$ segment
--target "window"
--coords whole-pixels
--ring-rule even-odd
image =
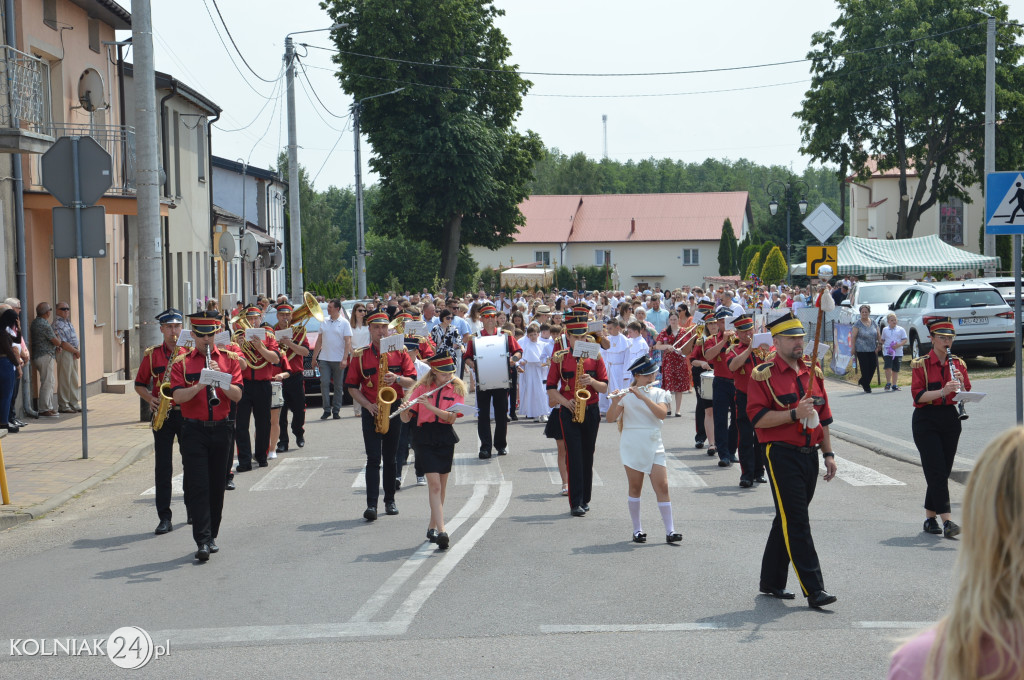
[[[57,30],[57,17],[56,0],[43,0],[43,18],[44,24],[48,26],[52,29]]]
[[[600,266],[611,265],[611,250],[595,250],[595,265]]]
[[[951,197],[947,202],[940,202],[939,235],[942,241],[951,245],[963,246],[964,242],[963,227],[963,201],[959,198]]]
[[[100,53],[101,49],[100,42],[100,24],[98,19],[89,18],[88,23],[88,36],[89,48],[96,53]]]
[[[549,267],[551,263],[550,255],[550,251],[535,251],[535,262],[539,262],[545,267]]]
[[[198,173],[198,178],[200,182],[206,182],[206,169],[207,159],[206,155],[205,120],[200,118],[198,124],[196,125],[197,143]]]
[[[682,251],[681,261],[683,266],[688,266],[699,265],[699,249],[684,249]]]

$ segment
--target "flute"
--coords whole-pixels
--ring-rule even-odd
[[[390,414],[390,418],[393,418],[413,406],[418,399],[432,395],[449,383],[446,381],[445,383],[431,390],[420,395],[414,400],[408,401],[403,404],[397,409]]]
[[[632,388],[628,387],[614,391],[606,395],[608,399],[611,399],[631,392]],[[638,388],[642,391],[649,391],[650,388],[658,386],[661,381],[654,381],[654,382]]]

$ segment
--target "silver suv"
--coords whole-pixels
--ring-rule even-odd
[[[897,300],[902,292],[914,283],[913,281],[859,281],[854,284],[849,297],[841,303],[839,318],[841,323],[852,323],[858,320],[860,315],[859,308],[863,305],[868,305],[870,309],[869,316],[874,325],[883,326],[891,304]]]
[[[1000,367],[1014,366],[1019,351],[1015,347],[1014,329],[1014,313],[996,289],[989,284],[966,281],[955,282],[916,283],[907,288],[890,308],[896,314],[898,324],[907,331],[912,355],[914,359],[927,353],[931,347],[927,325],[934,317],[950,317],[958,333],[952,349],[954,354],[962,357],[993,356]]]

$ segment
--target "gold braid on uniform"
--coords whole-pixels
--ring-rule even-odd
[[[919,357],[915,359],[912,359],[910,363],[913,370],[919,369],[924,367],[926,361],[925,357]]]
[[[781,402],[775,394],[770,381],[772,366],[773,368],[775,362],[769,361],[756,366],[752,373],[753,379],[759,382],[765,382],[774,402],[782,409],[787,409],[786,405]]]

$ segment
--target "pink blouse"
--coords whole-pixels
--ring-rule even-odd
[[[935,628],[931,628],[916,635],[904,645],[893,655],[887,680],[925,680],[924,672],[928,657],[935,642],[936,634]],[[993,672],[998,666],[998,659],[995,651],[991,645],[987,645],[982,655],[982,660],[979,675]],[[1009,674],[1002,676],[1009,680],[1020,678],[1020,670],[1011,670]]]
[[[464,397],[456,393],[452,384],[448,383],[441,389],[428,397],[430,404],[439,409],[446,410],[456,403],[464,404]],[[409,408],[416,416],[416,424],[439,422],[438,417],[428,409],[419,404],[415,404]],[[434,386],[419,385],[413,391],[409,398],[410,403],[423,394],[432,390]]]

